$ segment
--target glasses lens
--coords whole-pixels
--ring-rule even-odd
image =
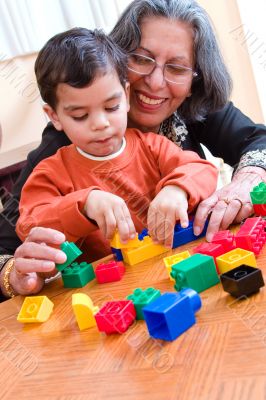
[[[140,74],[147,75],[151,73],[153,69],[155,64],[154,60],[148,57],[142,55],[136,54],[130,54],[128,58],[128,65],[129,69],[134,71]]]
[[[164,76],[166,80],[179,84],[180,84],[184,83],[188,81],[188,79],[192,77],[193,71],[189,68],[175,64],[165,64],[164,71]]]

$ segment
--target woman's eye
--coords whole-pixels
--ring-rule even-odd
[[[87,118],[87,114],[85,114],[85,115],[77,117],[76,116],[72,116],[72,118],[76,121],[82,121],[86,119]]]
[[[117,105],[113,107],[108,107],[107,106],[106,111],[111,112],[118,110],[120,106],[120,104]]]

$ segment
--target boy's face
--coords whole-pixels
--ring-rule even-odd
[[[55,112],[48,104],[43,107],[57,130],[63,130],[71,141],[85,152],[97,156],[106,156],[115,153],[120,149],[127,124],[127,113],[129,109],[129,84],[127,84],[126,89],[122,86],[116,73],[112,71],[102,76],[98,76],[89,86],[82,88],[74,88],[67,84],[60,83],[57,88],[57,106]]]

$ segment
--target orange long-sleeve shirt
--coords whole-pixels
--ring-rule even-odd
[[[126,141],[126,147],[121,154],[110,160],[92,160],[79,153],[74,145],[67,146],[59,149],[55,155],[46,159],[39,163],[30,176],[23,188],[20,204],[20,217],[17,224],[17,232],[22,240],[27,236],[31,228],[35,226],[40,226],[53,228],[63,232],[66,236],[67,240],[77,242],[82,247],[86,247],[91,261],[103,257],[111,252],[109,244],[104,238],[95,223],[87,218],[83,213],[84,206],[88,195],[92,189],[97,188],[117,195],[124,199],[129,209],[137,231],[139,232],[145,227],[148,208],[151,201],[162,188],[167,185],[177,185],[188,193],[189,212],[200,202],[215,190],[217,181],[217,171],[214,166],[191,151],[184,151],[166,138],[152,133],[143,133],[134,129],[128,129],[125,135]]]

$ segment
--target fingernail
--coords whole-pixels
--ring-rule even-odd
[[[63,263],[65,262],[67,258],[66,254],[62,251],[58,250],[58,251],[55,258],[55,262],[58,263]]]
[[[213,234],[207,234],[206,236],[206,240],[209,242],[211,242],[212,238],[213,238]]]
[[[180,225],[184,228],[186,228],[190,225],[189,224],[188,222],[184,222]]]
[[[198,236],[200,233],[200,229],[197,225],[195,228],[194,226],[194,235]]]
[[[136,235],[137,234],[131,234],[130,237],[130,239],[135,239]]]
[[[62,242],[65,241],[65,235],[62,233],[59,232],[54,235],[54,240],[58,242]]]

